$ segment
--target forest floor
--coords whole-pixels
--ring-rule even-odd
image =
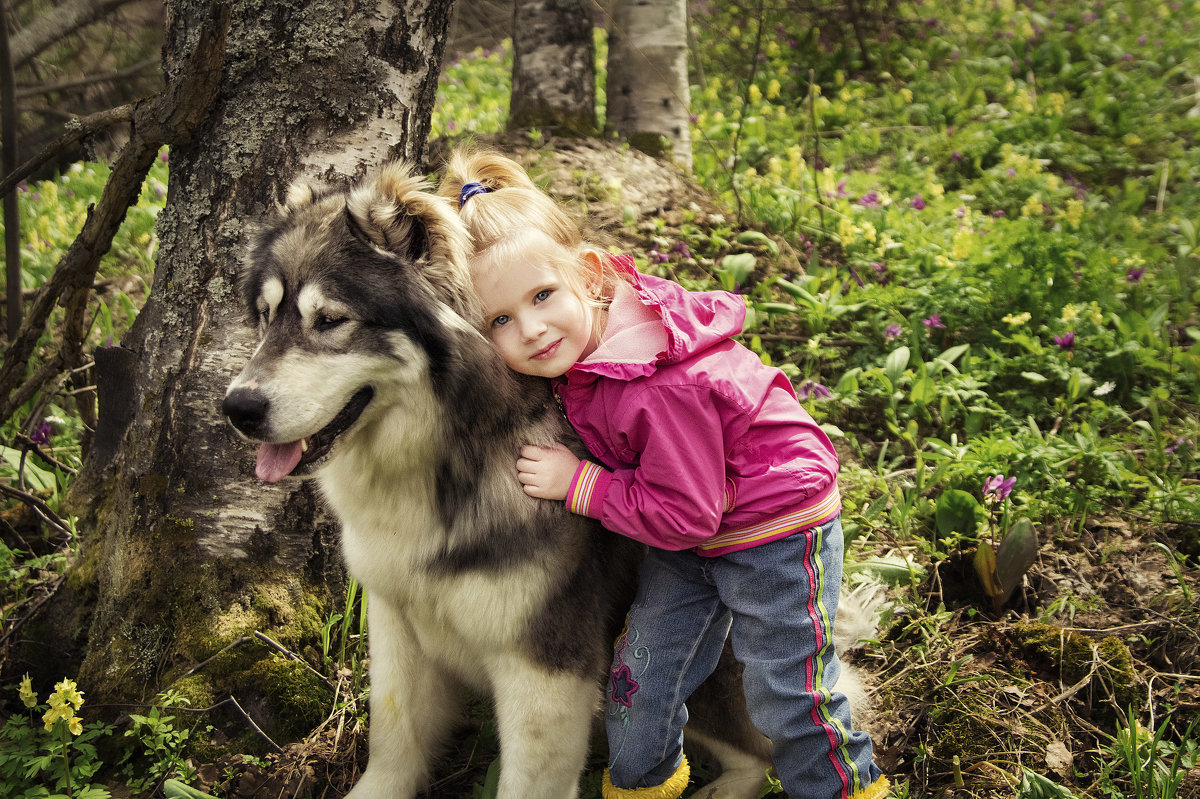
[[[978,588],[968,552],[930,563],[917,546],[895,541],[868,541],[856,555],[905,554],[920,562],[926,575],[919,585],[894,590],[876,641],[850,658],[870,675],[873,685],[871,723],[879,764],[907,796],[1105,796],[1122,772],[1112,745],[1132,708],[1143,718],[1152,709],[1152,728],[1167,721],[1178,737],[1200,708],[1200,632],[1197,628],[1197,596],[1200,592],[1195,552],[1182,573],[1168,555],[1198,531],[1160,528],[1113,509],[1041,534],[1039,558],[999,616]],[[524,161],[557,196],[586,206],[589,221],[623,251],[650,251],[658,238],[678,239],[680,224],[701,225],[728,215],[682,173],[626,148],[597,142],[555,141],[553,147],[532,147],[526,138],[487,140]],[[302,742],[252,764],[236,754],[199,766],[202,781],[221,795],[242,797],[341,796],[366,763],[366,732],[343,713]],[[454,744],[428,797],[488,797],[482,786],[496,753],[494,728],[481,702]],[[1193,768],[1177,793],[1185,799],[1200,797],[1200,769]],[[1033,774],[1069,789],[1069,794],[1039,793],[1028,784]],[[582,796],[593,796],[603,762],[595,759],[584,780]],[[443,154],[433,142],[430,164],[435,169]],[[629,218],[658,221],[627,225]]]

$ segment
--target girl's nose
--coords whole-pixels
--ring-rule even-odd
[[[545,331],[546,326],[540,319],[536,318],[525,318],[521,320],[521,332],[523,337],[528,341],[534,341]]]

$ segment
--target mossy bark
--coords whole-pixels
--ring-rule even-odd
[[[230,433],[219,411],[225,386],[251,353],[253,333],[244,326],[235,286],[246,236],[292,179],[302,174],[334,181],[347,179],[388,158],[419,159],[428,131],[451,0],[348,5],[336,0],[239,0],[232,4],[219,93],[186,145],[171,148],[168,204],[157,221],[161,248],[150,296],[134,327],[106,363],[117,383],[130,388],[99,422],[115,446],[98,449],[85,465],[70,499],[80,517],[81,549],[55,619],[75,618],[76,631],[58,638],[77,644],[82,664],[60,660],[60,677],[79,665],[78,681],[95,703],[145,701],[230,643],[257,629],[272,632],[299,650],[320,631],[320,622],[344,593],[335,528],[309,484],[263,485],[253,477],[253,452]],[[211,680],[188,689],[218,695],[263,674],[260,700],[284,695],[274,652],[246,645],[213,662]],[[178,80],[210,0],[168,0],[164,66],[168,89]],[[296,729],[296,712],[275,710],[290,731]],[[47,636],[58,623],[43,624]]]

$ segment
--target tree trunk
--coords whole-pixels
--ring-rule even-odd
[[[687,65],[688,46],[686,0],[615,0],[611,14],[606,93],[607,97],[606,128],[629,140],[634,147],[657,157],[668,155],[675,162],[690,170],[692,161],[689,122],[690,96]]]
[[[168,203],[157,222],[161,246],[150,297],[122,346],[96,353],[101,417],[95,445],[71,496],[81,520],[81,556],[67,582],[93,604],[79,677],[92,702],[129,702],[150,697],[239,637],[262,629],[290,648],[313,638],[342,595],[335,523],[323,513],[308,484],[266,485],[254,479],[253,451],[230,433],[219,409],[225,386],[250,355],[255,335],[245,324],[236,289],[239,259],[255,221],[267,213],[290,181],[302,174],[339,182],[389,158],[419,159],[427,136],[452,0],[346,4],[340,0],[238,0],[233,6],[219,94],[188,145],[172,148]],[[190,678],[196,692],[214,697],[230,693],[262,703],[260,722],[279,735],[303,735],[305,719],[271,707],[272,691],[266,650],[225,655]],[[170,92],[212,3],[208,0],[168,0],[164,67]]]
[[[593,25],[588,4],[582,0],[516,0],[513,31],[514,56],[508,130],[537,127],[552,129],[560,133],[592,136],[596,131]]]

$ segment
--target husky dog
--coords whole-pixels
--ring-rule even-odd
[[[615,640],[634,588],[641,546],[566,511],[563,503],[532,499],[522,492],[514,465],[521,444],[550,442],[572,436],[544,381],[510,372],[478,329],[482,313],[468,273],[468,238],[453,209],[401,164],[391,164],[349,190],[293,185],[279,214],[255,239],[243,278],[243,299],[262,343],[228,389],[222,408],[238,432],[261,443],[255,471],[261,480],[313,475],[341,526],[346,568],[370,593],[370,758],[352,799],[412,798],[427,780],[437,749],[450,732],[464,686],[493,699],[503,759],[498,794],[503,799],[568,799],[575,797]],[[707,720],[709,745],[724,765],[722,796],[756,796],[770,751],[749,721],[735,672],[721,668],[704,695],[692,703],[693,721]]]

